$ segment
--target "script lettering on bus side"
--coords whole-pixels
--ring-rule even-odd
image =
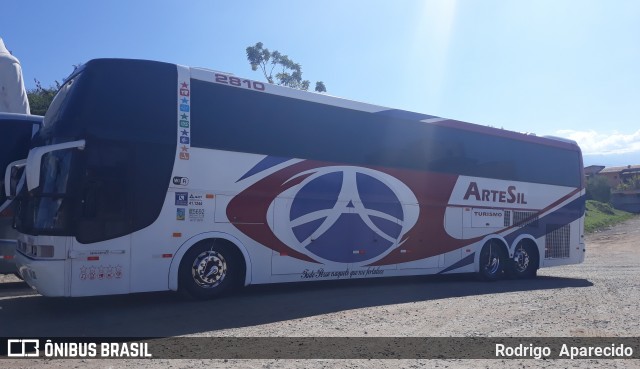
[[[253,81],[246,79],[241,79],[236,77],[215,73],[215,81],[218,83],[225,84],[237,87],[241,87],[254,90],[261,91],[265,91],[265,87],[264,83]]]
[[[338,271],[326,271],[322,268],[317,270],[313,270],[305,269],[301,274],[301,279],[333,278],[339,279],[342,278],[349,278],[366,276],[383,275],[385,270],[378,267],[367,267],[367,269],[351,270],[348,268]]]
[[[518,192],[516,186],[509,186],[506,190],[484,189],[479,188],[476,182],[470,182],[467,190],[464,196],[464,200],[468,200],[469,198],[473,198],[477,201],[506,203],[527,204],[525,197],[525,193]]]

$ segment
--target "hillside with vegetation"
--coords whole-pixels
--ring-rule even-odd
[[[633,217],[634,215],[630,213],[615,209],[610,204],[587,199],[586,206],[585,222],[584,226],[585,232],[589,233],[606,228],[629,219]]]

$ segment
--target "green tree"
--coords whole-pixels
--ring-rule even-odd
[[[61,83],[56,80],[54,82],[56,86],[50,86],[47,88],[42,87],[41,82],[34,78],[36,86],[35,88],[27,90],[27,95],[29,102],[31,114],[44,116],[48,108],[52,102],[57,92],[61,88]],[[72,65],[74,71],[82,65],[82,63]],[[67,79],[63,78],[63,84]]]
[[[253,71],[260,69],[266,80],[270,83],[307,91],[310,85],[310,81],[302,79],[302,72],[301,65],[295,62],[286,55],[281,54],[278,50],[272,52],[268,49],[263,47],[263,43],[259,42],[252,46],[246,47],[246,55]],[[315,92],[326,92],[326,87],[322,81],[317,81],[315,88]]]
[[[610,201],[611,193],[611,187],[605,177],[596,175],[588,179],[586,189],[586,195],[588,200],[595,200],[601,202],[607,203]]]
[[[634,176],[626,180],[622,183],[619,184],[616,188],[617,191],[625,191],[636,190],[640,190],[640,175],[634,175]]]
[[[41,82],[34,78],[36,84],[35,88],[27,90],[27,96],[29,101],[30,109],[31,114],[44,116],[46,112],[57,92],[60,87],[60,83],[57,81],[55,81],[55,87],[51,86],[47,88],[42,87]]]

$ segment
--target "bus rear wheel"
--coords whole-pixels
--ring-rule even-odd
[[[536,276],[538,267],[538,253],[536,248],[529,241],[521,240],[516,246],[514,250],[514,255],[509,264],[508,273],[511,278],[516,278],[520,279],[527,278],[532,278]]]
[[[479,275],[482,280],[489,281],[495,281],[502,278],[505,267],[506,258],[504,248],[500,243],[492,240],[486,243],[482,249],[479,258]]]
[[[182,260],[180,265],[179,276],[179,289],[183,292],[197,299],[208,299],[220,296],[229,292],[239,285],[242,275],[241,261],[239,259],[238,252],[228,242],[220,240],[207,240],[197,244],[187,251]]]

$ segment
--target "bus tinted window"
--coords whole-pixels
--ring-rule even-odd
[[[83,209],[83,219],[100,227],[93,232],[88,226],[77,236],[80,242],[87,243],[114,238],[146,227],[155,221],[159,215],[170,181],[176,147],[176,88],[177,72],[174,65],[165,63],[134,60],[115,60],[106,59],[91,61],[85,65],[72,99],[66,102],[64,117],[86,130],[87,146],[85,150],[87,159],[85,191],[94,202],[94,208]]]
[[[578,151],[568,150],[555,147],[474,132],[435,126],[427,168],[431,170],[474,176],[576,187],[580,187],[580,155]]]
[[[220,85],[192,79],[192,146],[208,148],[360,165],[394,167],[520,181],[580,187],[579,152],[491,135],[402,119],[384,114],[371,113]]]

